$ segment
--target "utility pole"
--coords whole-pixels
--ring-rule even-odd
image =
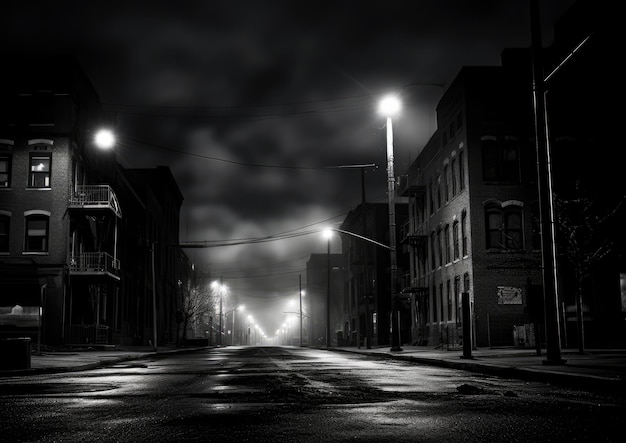
[[[547,357],[542,363],[556,365],[566,363],[561,357],[560,330],[558,308],[558,291],[553,196],[549,136],[546,113],[541,31],[538,0],[530,0],[533,80],[533,89],[535,124],[538,179],[538,188],[540,208],[542,271],[545,314],[546,343]]]
[[[222,322],[223,310],[223,286],[222,277],[221,275],[219,280],[220,302],[220,306],[219,331],[218,335],[219,341],[218,345],[221,346],[222,344],[222,340],[223,326]]]
[[[300,325],[300,347],[304,346],[303,345],[303,321],[302,300],[302,284],[301,275],[299,275],[299,303]]]

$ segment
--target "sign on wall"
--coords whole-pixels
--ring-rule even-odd
[[[509,304],[522,305],[522,288],[511,287],[505,286],[498,286],[497,289],[498,304]]]

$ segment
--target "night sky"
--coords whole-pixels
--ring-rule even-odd
[[[375,112],[379,98],[391,91],[403,97],[403,112],[394,120],[395,174],[401,175],[436,129],[435,107],[441,95],[463,66],[499,65],[503,48],[530,46],[529,0],[333,1],[127,1],[4,1],[0,6],[0,52],[4,54],[73,54],[94,84],[106,109],[117,114],[118,160],[124,167],[143,168],[169,165],[185,198],[181,212],[180,242],[207,242],[229,246],[186,250],[194,262],[230,287],[229,307],[242,302],[258,320],[266,331],[272,331],[282,322],[288,296],[297,297],[300,276],[306,285],[306,263],[311,253],[326,253],[326,243],[320,234],[297,235],[341,223],[346,214],[361,202],[360,171],[336,166],[374,163],[379,168],[366,171],[367,201],[387,202],[385,120]],[[572,0],[540,0],[544,47],[552,41],[553,24],[569,6]],[[332,252],[340,252],[340,239],[332,241]],[[252,240],[274,235],[279,240],[259,242]]]

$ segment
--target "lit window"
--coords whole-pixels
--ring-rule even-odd
[[[30,215],[26,217],[26,227],[25,231],[26,235],[25,240],[25,252],[48,252],[49,217],[47,215],[37,214],[34,215]]]
[[[46,188],[50,187],[51,155],[50,153],[34,153],[30,156],[29,179],[29,187],[36,188]]]

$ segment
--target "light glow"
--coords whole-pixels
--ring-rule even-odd
[[[97,146],[103,149],[108,149],[112,148],[115,144],[116,140],[113,132],[107,129],[101,129],[95,134],[94,140]]]
[[[379,106],[379,113],[384,116],[391,117],[399,113],[401,109],[401,102],[396,95],[387,95],[380,101]]]

